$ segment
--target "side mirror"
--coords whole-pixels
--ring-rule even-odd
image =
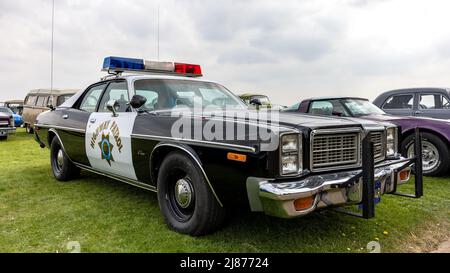
[[[108,101],[106,105],[108,110],[112,112],[113,113],[113,117],[117,117],[118,116],[117,111],[118,106],[119,108],[119,103],[115,100],[112,100]]]
[[[55,111],[55,107],[51,104],[48,104],[47,107],[48,108],[53,111],[54,109]]]
[[[148,100],[144,97],[140,95],[134,95],[131,100],[129,104],[134,109],[138,109],[144,105],[147,101]]]
[[[261,100],[257,98],[254,98],[250,100],[250,104],[253,105],[257,106],[261,106],[262,104]]]

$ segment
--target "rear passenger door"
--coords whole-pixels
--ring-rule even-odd
[[[428,117],[442,119],[450,119],[450,104],[448,98],[439,93],[420,93],[418,100],[418,108],[416,112],[415,110],[415,115],[421,117],[419,116]]]
[[[403,94],[398,94],[390,96],[383,104],[381,108],[387,113],[394,115],[403,116],[413,116],[414,114],[415,94],[413,93],[407,93]]]

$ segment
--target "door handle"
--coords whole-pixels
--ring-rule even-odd
[[[96,121],[96,119],[95,118],[91,118],[90,121],[90,123],[95,123]]]
[[[64,119],[68,119],[69,116],[66,114],[61,117]]]
[[[415,111],[415,114],[423,114],[423,112],[421,111]]]

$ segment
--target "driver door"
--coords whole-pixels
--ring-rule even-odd
[[[86,138],[85,145],[86,153],[92,168],[107,173],[135,180],[137,180],[132,160],[131,135],[136,117],[138,113],[132,111],[129,102],[130,99],[126,81],[112,81],[108,86],[103,94],[100,102],[97,111],[90,115],[86,131]],[[114,99],[119,104],[116,108],[117,116],[107,109],[107,102]]]

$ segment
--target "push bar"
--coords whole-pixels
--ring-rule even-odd
[[[362,174],[354,178],[358,179],[362,176],[362,213],[347,210],[343,208],[336,208],[335,211],[360,218],[369,219],[375,217],[375,181],[374,172],[375,168],[374,157],[374,144],[367,135],[362,142]],[[400,193],[397,192],[397,175],[394,175],[394,191],[390,194],[412,198],[419,198],[423,196],[422,148],[422,141],[419,128],[415,128],[414,151],[414,157],[405,160],[405,165],[398,170],[402,170],[413,163],[414,163],[415,180],[415,195]]]
[[[336,208],[335,211],[345,214],[361,218],[368,219],[375,217],[375,185],[374,170],[375,166],[374,161],[374,143],[370,139],[369,134],[362,140],[362,196],[362,214],[342,208]],[[355,178],[359,179],[360,175]]]
[[[397,183],[395,183],[395,189],[393,193],[392,194],[394,195],[406,197],[411,198],[421,198],[423,195],[423,180],[422,157],[422,139],[419,128],[415,128],[414,149],[414,159],[415,163],[414,167],[415,179],[415,193],[414,195],[410,194],[399,193],[395,190],[397,190]]]

